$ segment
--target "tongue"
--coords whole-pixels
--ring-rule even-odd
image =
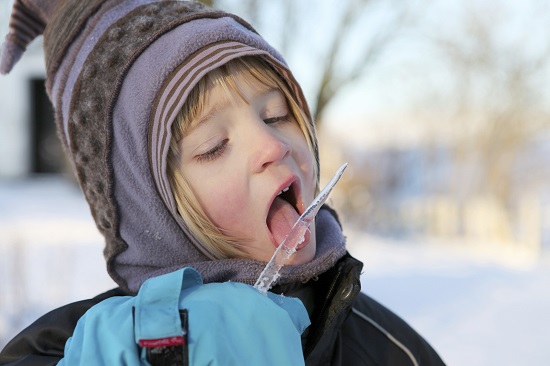
[[[286,201],[278,197],[276,197],[269,211],[267,219],[267,225],[277,243],[280,245],[292,228],[295,223],[299,218],[299,216],[293,206]]]

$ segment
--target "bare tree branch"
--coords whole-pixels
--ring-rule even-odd
[[[357,80],[375,60],[391,43],[396,38],[406,21],[407,8],[402,5],[395,10],[396,14],[391,22],[387,24],[370,40],[363,45],[358,45],[358,51],[361,55],[349,71],[343,72],[336,72],[335,67],[337,59],[342,56],[341,47],[350,36],[354,26],[359,25],[368,8],[375,2],[371,0],[356,0],[348,2],[345,13],[339,20],[332,42],[327,45],[328,53],[326,57],[316,98],[314,116],[317,123],[322,119],[322,115],[326,107],[339,91],[344,87]]]
[[[462,181],[470,179],[471,183],[468,194],[473,195],[479,194],[492,195],[505,205],[511,202],[514,190],[512,177],[517,157],[542,131],[550,126],[550,119],[543,115],[544,100],[541,99],[539,80],[543,80],[549,66],[550,46],[535,56],[525,51],[521,43],[505,46],[497,42],[496,26],[474,12],[469,12],[465,18],[465,37],[457,38],[442,37],[434,38],[435,43],[446,57],[449,68],[455,79],[455,91],[450,97],[456,107],[455,122],[461,124],[460,134],[456,136],[455,162],[461,179],[457,188],[463,191],[465,186]],[[463,174],[474,161],[479,167],[473,177]]]
[[[327,36],[328,41],[322,45],[319,54],[315,61],[316,67],[319,71],[318,84],[313,93],[312,101],[313,113],[316,123],[320,123],[325,108],[336,95],[347,85],[357,80],[398,35],[406,23],[409,6],[406,1],[398,0],[340,0],[334,17],[329,19],[335,30]],[[280,43],[279,48],[287,58],[291,48],[301,47],[303,53],[303,45],[308,45],[309,39],[296,39],[297,35],[311,33],[311,31],[304,32],[304,16],[315,16],[315,7],[311,8],[311,13],[304,14],[295,0],[279,0],[276,4],[255,0],[241,0],[240,11],[241,15],[261,30],[263,23],[268,21],[260,16],[268,8],[272,11],[278,8],[285,21],[278,27]],[[365,34],[365,41],[358,44],[356,48],[357,56],[352,65],[343,70],[339,65],[343,58],[343,47],[364,28],[361,23],[368,19],[369,12],[374,12],[377,6],[387,6],[394,16],[378,30],[376,34]],[[221,4],[221,0],[212,0],[207,3]]]

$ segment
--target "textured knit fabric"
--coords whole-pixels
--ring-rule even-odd
[[[23,0],[29,3],[28,9],[43,9],[32,14],[45,22],[44,39],[47,76],[46,85],[55,110],[59,133],[97,225],[106,242],[104,253],[109,274],[123,288],[135,293],[146,279],[189,266],[198,270],[206,283],[232,280],[252,284],[259,275],[266,263],[244,259],[213,260],[176,211],[174,200],[166,175],[167,154],[172,122],[193,86],[208,72],[238,57],[249,56],[260,57],[281,76],[308,117],[310,113],[301,89],[280,54],[269,45],[243,20],[233,15],[210,9],[199,3],[183,1],[125,0]],[[332,216],[321,210],[316,221],[317,235],[317,250],[315,258],[305,265],[284,267],[278,284],[307,281],[332,267],[345,253],[345,241],[338,224]],[[17,33],[20,28],[10,28],[10,37]]]
[[[9,23],[10,31],[7,36],[2,51],[2,56],[0,60],[0,73],[5,74],[9,73],[13,67],[21,57],[28,44],[44,31],[45,25],[45,21],[48,11],[42,7],[36,5],[31,1],[16,0],[13,6],[12,15]],[[42,3],[40,5],[46,6],[46,4]]]

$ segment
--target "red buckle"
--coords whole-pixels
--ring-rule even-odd
[[[175,337],[147,340],[139,340],[139,345],[144,348],[156,348],[161,347],[180,346],[185,344],[185,338],[181,336],[175,336]]]

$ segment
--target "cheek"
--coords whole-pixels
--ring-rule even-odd
[[[227,229],[234,226],[240,215],[246,207],[247,197],[243,188],[245,185],[237,179],[227,174],[210,174],[202,179],[197,180],[192,186],[195,195],[206,214],[215,225],[223,229]]]

